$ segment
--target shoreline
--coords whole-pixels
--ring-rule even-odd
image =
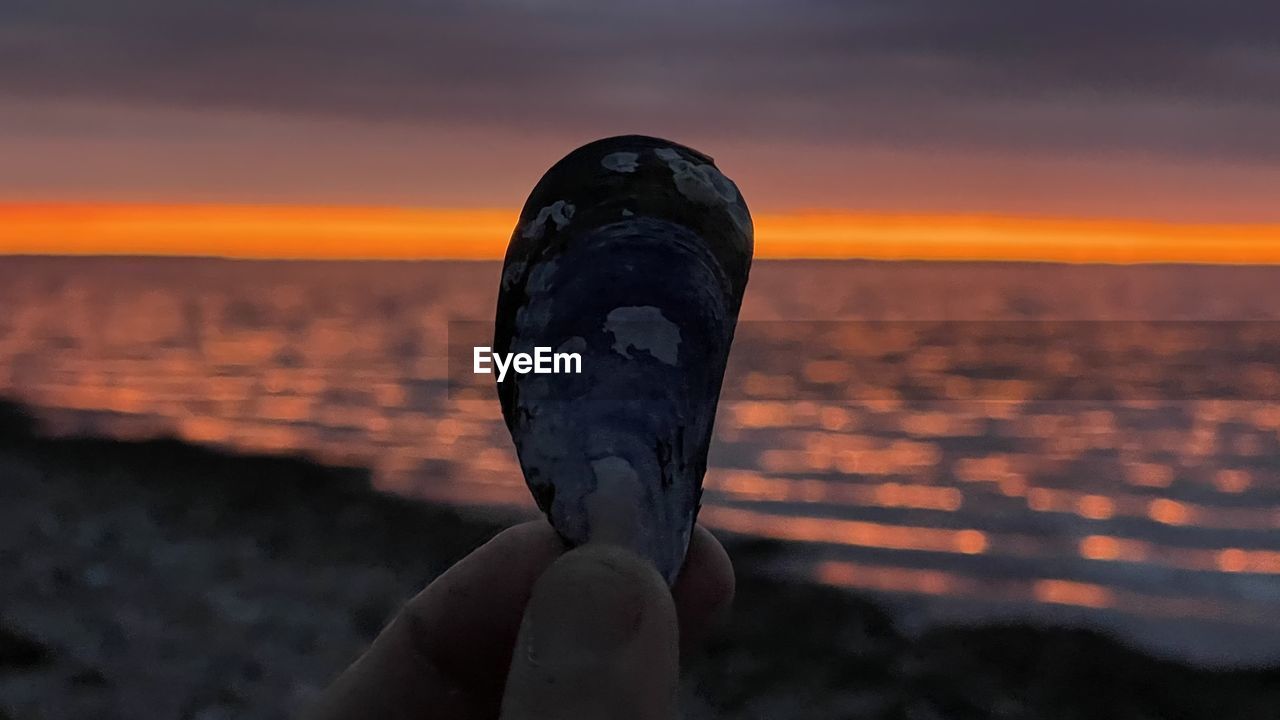
[[[227,453],[172,440],[131,441],[45,437],[22,406],[0,400],[0,537],[6,550],[0,569],[7,582],[0,599],[0,718],[90,717],[279,718],[296,711],[358,653],[402,603],[436,575],[505,526],[499,520],[372,490],[367,470],[324,466],[297,458]],[[762,570],[775,543],[732,537],[724,543],[735,563],[739,586],[733,616],[702,656],[689,664],[684,696],[687,717],[1044,718],[1273,718],[1280,701],[1280,668],[1220,671],[1152,657],[1099,632],[1016,623],[939,627],[908,638],[883,607],[849,592],[770,576]]]

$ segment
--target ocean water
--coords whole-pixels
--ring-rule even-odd
[[[1280,660],[1280,288],[1280,268],[1161,266],[1122,267],[971,263],[762,262],[756,264],[723,394],[701,518],[712,529],[783,541],[773,569],[873,595],[896,609],[905,628],[955,621],[1029,620],[1106,628],[1156,652],[1207,663],[1248,664]],[[496,263],[310,263],[181,259],[0,257],[0,394],[34,405],[56,431],[131,437],[166,435],[237,449],[290,453],[370,467],[379,488],[466,506],[532,509],[488,377],[467,375],[471,343],[486,339],[500,270]]]

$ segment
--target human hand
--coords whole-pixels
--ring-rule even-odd
[[[438,718],[446,720],[589,720],[593,718],[668,719],[674,717],[680,653],[696,646],[732,599],[734,580],[728,555],[708,531],[696,526],[683,570],[671,591],[649,562],[619,547],[590,545],[568,551],[546,521],[537,520],[508,529],[452,567],[410,601],[376,639],[367,652],[336,679],[306,717],[310,720],[351,720],[373,718]]]

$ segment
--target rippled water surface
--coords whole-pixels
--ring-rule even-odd
[[[1033,265],[796,262],[756,264],[720,411],[702,518],[712,528],[788,541],[777,568],[879,596],[898,607],[906,624],[961,618],[1028,617],[1112,627],[1153,648],[1198,659],[1251,661],[1280,657],[1280,331],[1280,269],[1240,267],[1105,267]],[[491,388],[456,376],[459,345],[491,319],[500,267],[490,263],[259,263],[206,260],[0,258],[0,392],[37,406],[62,430],[134,437],[171,433],[192,441],[247,449],[305,453],[325,461],[366,464],[385,489],[461,504],[531,507]],[[455,376],[449,383],[451,333]]]

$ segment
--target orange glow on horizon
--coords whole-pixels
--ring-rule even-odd
[[[0,254],[219,256],[237,258],[356,259],[501,259],[517,217],[514,210],[218,205],[141,205],[117,204],[0,203]],[[1176,262],[1227,264],[1280,264],[1280,225],[1182,224],[1152,221],[1026,218],[974,215],[882,215],[836,212],[757,213],[756,256],[762,259],[990,260],[1104,263]]]

